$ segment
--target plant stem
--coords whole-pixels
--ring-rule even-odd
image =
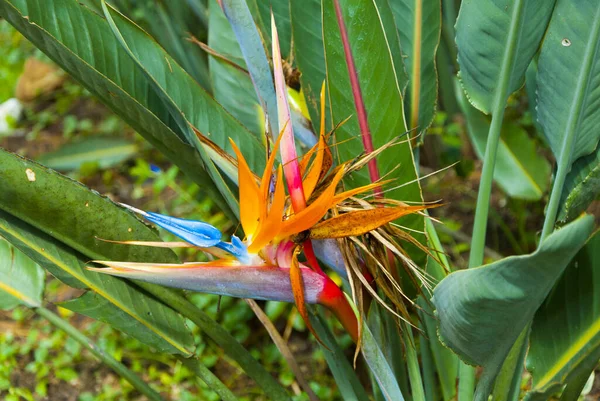
[[[407,323],[403,322],[402,334],[404,338],[403,339],[406,349],[406,357],[408,369],[408,374],[411,387],[412,399],[414,401],[425,401],[425,396],[423,386],[423,381],[421,375],[419,364],[419,361],[416,350],[416,346],[412,332],[411,326]]]
[[[576,135],[570,135],[566,141],[565,146],[562,148],[556,175],[547,208],[542,232],[540,242],[552,233],[554,226],[563,188],[568,171],[570,155],[572,146],[573,139]],[[567,146],[569,149],[569,153],[565,154]]]
[[[495,109],[493,112],[484,159],[483,167],[477,200],[471,247],[469,261],[469,268],[477,267],[483,264],[487,225],[494,169],[504,113],[504,109],[505,101],[497,101]],[[474,367],[467,365],[462,361],[459,367],[458,401],[469,401],[473,399],[475,384],[475,371]]]
[[[481,178],[480,183],[477,200],[470,255],[469,260],[469,268],[477,267],[483,264],[485,243],[493,177],[504,112],[504,102],[497,102],[500,106],[494,110],[487,141]]]
[[[217,377],[199,361],[195,359],[187,359],[180,356],[179,359],[185,366],[193,372],[213,390],[217,393],[221,400],[226,401],[238,401],[234,394],[224,385],[218,377]]]
[[[461,361],[459,367],[458,397],[458,401],[472,401],[475,387],[475,367],[468,365]]]
[[[76,328],[71,325],[66,321],[49,310],[43,307],[39,307],[32,309],[38,314],[46,319],[55,326],[62,330],[88,350],[95,356],[114,371],[129,382],[132,386],[153,401],[165,401],[162,397],[138,376],[99,347],[90,339],[84,335]]]

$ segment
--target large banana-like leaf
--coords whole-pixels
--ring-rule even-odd
[[[143,31],[127,20],[121,18],[119,27],[125,40],[137,54],[147,71],[140,70],[119,45],[105,19],[76,2],[68,0],[59,0],[49,3],[37,0],[1,0],[0,5],[0,15],[6,19],[82,84],[177,164],[206,190],[211,191],[216,202],[223,208],[227,208],[225,201],[212,186],[206,172],[198,167],[203,164],[199,154],[158,95],[145,74],[149,72],[161,88],[167,88],[172,101],[178,106],[188,121],[219,145],[228,150],[228,137],[233,138],[243,151],[253,169],[260,170],[264,164],[260,143],[238,122],[217,103],[188,75]],[[77,26],[68,26],[58,22],[65,20],[73,21]]]
[[[593,229],[593,217],[588,215],[573,222],[548,236],[533,254],[506,258],[488,265],[452,273],[438,284],[434,291],[433,302],[436,308],[439,321],[439,333],[442,341],[459,355],[467,363],[484,367],[474,398],[479,401],[487,400],[496,376],[515,341],[527,325],[573,257],[585,243]]]
[[[460,78],[469,99],[475,107],[487,114],[495,107],[503,108],[508,95],[522,86],[526,69],[538,48],[554,6],[554,0],[464,0],[461,5],[456,25],[456,41],[458,48],[458,61],[460,65]]]
[[[45,275],[43,270],[32,260],[5,240],[0,237],[0,310],[9,310],[19,305],[24,305],[28,307],[41,307],[45,280]]]
[[[579,158],[591,154],[595,150],[600,139],[600,132],[597,128],[600,123],[600,109],[597,104],[600,100],[600,3],[594,0],[558,0],[538,59],[537,92],[538,96],[537,103],[538,117],[549,144],[557,159],[565,158],[565,162],[570,165]],[[565,141],[572,136],[570,147]]]
[[[565,384],[570,385],[574,377],[583,374],[587,379],[600,358],[600,232],[596,233],[578,253],[567,268],[560,280],[536,315],[532,327],[530,349],[528,356],[527,367],[531,372],[533,379],[532,387],[526,399],[530,401],[541,401],[549,399],[550,395],[561,390]]]
[[[547,160],[536,152],[536,142],[530,138],[525,130],[515,124],[505,123],[502,128],[493,180],[511,197],[529,200],[536,200],[541,199],[548,187],[550,175],[550,165]],[[466,119],[469,138],[479,159],[483,160],[490,126],[490,118],[471,105],[458,87],[456,92],[458,103]]]
[[[409,79],[406,68],[406,54],[401,45],[401,36],[397,27],[397,22],[389,1],[390,0],[375,0],[374,2],[377,8],[381,25],[384,31],[386,41],[389,48],[396,76],[401,93],[404,95]]]
[[[367,113],[373,144],[377,148],[406,133],[402,95],[387,39],[374,1],[342,0],[340,4],[347,29],[352,52]],[[323,1],[323,26],[328,88],[334,125],[350,117],[348,121],[336,130],[336,151],[342,161],[349,160],[364,152],[350,81],[339,30],[334,9],[333,1]],[[415,180],[417,176],[410,143],[405,136],[404,141],[382,152],[377,160],[381,176],[394,180],[391,186],[398,187],[385,193],[387,197],[406,201],[422,201],[419,183]],[[352,186],[368,184],[370,179],[366,171],[361,171],[353,175],[353,180],[346,183]],[[422,217],[414,215],[405,218],[404,224],[422,231],[424,227]]]
[[[261,133],[263,124],[260,106],[250,76],[246,73],[212,56],[209,61],[211,82],[213,86],[213,92],[216,99],[251,131],[257,134]],[[211,48],[240,66],[247,67],[234,32],[222,9],[216,1],[211,1],[209,5],[209,30],[208,43]],[[262,101],[275,101],[275,93],[269,65],[265,55],[264,62],[261,66],[267,66],[259,72],[266,75],[265,83],[270,85],[270,90],[272,94],[272,99],[263,98]],[[245,1],[237,2],[236,6],[245,7]],[[256,51],[260,56],[260,49]],[[273,114],[269,113],[270,120]]]
[[[192,355],[194,346],[193,339],[182,318],[166,306],[140,291],[124,281],[112,278],[108,279],[87,271],[84,266],[89,259],[31,226],[7,213],[0,211],[0,234],[30,258],[50,272],[56,277],[70,286],[94,291],[100,302],[93,307],[97,308],[94,314],[84,313],[93,317],[104,316],[100,320],[108,323],[148,345],[162,352],[176,353],[188,356]],[[75,305],[79,305],[91,296],[87,294],[80,298],[69,302]]]
[[[84,266],[89,259],[107,255],[120,260],[154,261],[158,260],[176,262],[178,258],[169,249],[121,246],[102,241],[101,239],[142,239],[150,241],[160,240],[155,232],[134,216],[118,207],[109,200],[88,190],[81,185],[48,169],[6,152],[0,151],[0,180],[3,190],[0,195],[0,209],[10,214],[3,216],[0,222],[0,231],[4,237],[26,254],[67,284],[79,288],[90,289],[102,296],[112,308],[129,317],[130,328],[118,327],[161,351],[191,355],[193,347],[193,339],[180,316],[154,299],[138,291],[124,281],[112,278],[108,279],[87,271]],[[38,230],[43,231],[54,238],[48,237]]]
[[[560,202],[549,203],[547,212],[553,219],[560,207],[561,211],[559,218],[568,219],[572,218],[587,206],[600,192],[598,181],[598,160],[597,151],[600,133],[597,128],[600,123],[600,110],[598,106],[600,99],[600,3],[592,0],[561,1],[557,2],[538,61],[537,88],[537,115],[545,136],[557,160],[557,170],[553,192],[553,197],[562,198]],[[548,231],[552,228],[546,225],[544,231]]]
[[[405,58],[405,63],[409,79],[405,102],[405,107],[408,118],[408,127],[412,129],[416,128],[422,133],[432,122],[437,100],[437,89],[436,54],[440,38],[441,26],[441,0],[389,0],[400,36],[400,42]]]

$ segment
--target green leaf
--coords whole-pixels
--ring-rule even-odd
[[[495,378],[512,345],[526,326],[572,258],[585,243],[592,231],[594,218],[586,215],[548,236],[534,253],[528,255],[509,257],[488,265],[452,273],[438,284],[434,291],[433,302],[436,308],[439,321],[439,332],[441,340],[467,363],[483,366],[484,370],[479,382],[476,393],[476,400],[487,400]]]
[[[101,315],[105,317],[101,320],[110,324],[161,352],[176,353],[188,356],[192,355],[194,346],[193,338],[180,315],[153,298],[141,292],[130,283],[113,277],[90,272],[85,267],[89,259],[30,225],[1,210],[0,213],[0,234],[26,255],[71,287],[93,290],[96,294],[88,293],[83,295],[83,301],[76,300],[68,302],[66,306],[75,305],[85,302],[94,296],[103,301],[95,305],[96,312],[90,316],[95,317]],[[127,324],[123,324],[123,320],[128,320]]]
[[[319,102],[321,87],[326,77],[326,71],[324,49],[322,34],[321,0],[290,0],[291,25],[294,41],[294,54],[297,66],[301,73],[300,80],[302,89],[313,126],[317,127],[320,121],[320,106]],[[331,117],[329,111],[329,102],[327,102],[326,119],[326,128],[331,130]]]
[[[255,90],[249,75],[217,58],[210,56],[209,63],[211,80],[215,99],[229,111],[253,133],[258,134],[262,133],[262,111],[256,97]],[[208,45],[214,50],[245,69],[246,64],[232,28],[221,8],[216,1],[210,1],[209,6],[209,22]],[[274,88],[269,65],[265,55],[263,60],[268,68],[267,72],[274,100]]]
[[[289,1],[273,0],[247,0],[249,3],[254,3],[251,7],[259,14],[254,16],[260,18],[257,25],[262,29],[263,39],[270,50],[271,46],[271,38],[272,38],[270,22],[271,18],[271,11],[274,15],[279,38],[281,55],[283,59],[290,60],[292,40],[292,34],[290,18],[290,8]]]
[[[343,0],[340,2],[359,79],[373,141],[374,147],[377,148],[406,133],[406,126],[404,121],[403,102],[401,91],[385,34],[376,6],[373,1]],[[336,148],[341,161],[349,160],[364,152],[347,68],[332,0],[323,4],[323,29],[328,81],[328,88],[334,125],[350,117],[345,124],[336,130]],[[415,181],[417,176],[410,143],[406,140],[381,153],[377,160],[381,176],[394,180],[390,186],[399,188],[385,192],[387,197],[405,201],[422,201],[419,183]],[[353,179],[345,182],[352,187],[371,183],[367,171],[364,169],[353,175]],[[413,215],[403,218],[403,225],[422,231],[424,227],[422,216]]]
[[[42,231],[74,249],[70,250],[34,229],[4,216],[0,228],[3,236],[34,260],[70,286],[91,289],[128,314],[132,320],[136,320],[142,334],[130,333],[143,340],[151,338],[151,345],[158,349],[190,355],[193,348],[193,339],[182,318],[170,309],[136,290],[124,281],[111,277],[109,281],[102,275],[86,271],[85,266],[90,258],[122,260],[178,262],[176,256],[170,249],[127,246],[109,243],[99,239],[138,240],[159,241],[157,234],[129,212],[113,203],[108,199],[57,173],[20,157],[0,150],[0,179],[3,189],[0,194],[0,209]],[[87,256],[76,255],[76,250]]]
[[[397,380],[385,356],[368,326],[365,321],[362,327],[361,342],[361,350],[366,362],[375,378],[386,400],[391,401],[403,401],[404,399]]]
[[[456,39],[461,82],[471,103],[477,108],[487,114],[495,107],[503,107],[508,95],[522,86],[526,70],[538,47],[544,33],[554,6],[554,0],[464,0],[461,5],[456,25]]]
[[[426,334],[429,340],[428,345],[430,347],[432,356],[440,383],[443,400],[448,401],[453,399],[456,395],[456,382],[458,374],[459,361],[456,355],[453,353],[441,343],[437,334],[437,323],[431,302],[426,302],[423,298],[419,298],[419,304],[423,311],[419,314]],[[426,229],[429,240],[429,245],[435,253],[437,260],[429,255],[427,259],[427,272],[432,278],[438,282],[442,280],[450,271],[450,266],[432,221],[426,218]],[[426,289],[425,294],[431,297],[431,291]]]
[[[558,220],[566,222],[571,221],[585,211],[590,204],[600,195],[600,148],[598,148],[595,153],[578,159],[572,166],[571,170],[566,178],[561,198]]]
[[[123,16],[113,9],[107,6],[104,0],[101,0],[104,14],[115,37],[120,45],[144,73],[151,84],[152,88],[161,100],[185,138],[199,152],[202,162],[202,166],[206,171],[234,214],[239,216],[239,203],[221,174],[214,165],[213,161],[219,163],[225,159],[221,158],[209,159],[212,153],[207,149],[214,149],[215,143],[220,150],[232,145],[224,136],[215,136],[212,140],[207,138],[207,134],[198,131],[194,132],[190,126],[191,120],[186,116],[186,112],[195,112],[189,108],[186,99],[190,98],[207,101],[215,101],[210,97],[202,99],[202,95],[209,96],[202,88],[196,85],[197,91],[190,91],[181,84],[194,85],[189,76],[182,68],[175,64],[174,60],[169,61],[169,56],[146,34],[133,25]],[[167,62],[168,68],[161,62],[152,64],[151,60],[143,58],[149,53],[153,53],[164,58]],[[176,77],[170,80],[164,78],[165,74]],[[227,161],[223,169],[229,168],[232,164]],[[225,113],[223,109],[219,107],[213,111]],[[252,135],[248,131],[244,131],[248,134],[245,139],[251,139]],[[240,141],[239,137],[232,135],[231,139]]]
[[[389,0],[390,4],[398,29],[402,51],[405,56],[404,62],[409,78],[409,84],[407,89],[405,106],[409,128],[418,128],[419,133],[425,131],[432,122],[437,100],[437,88],[436,55],[441,33],[441,0]]]
[[[348,400],[366,401],[370,399],[357,376],[355,371],[345,355],[344,350],[340,347],[325,321],[323,317],[316,314],[315,308],[309,308],[309,315],[311,323],[316,332],[327,348],[321,345],[321,349],[338,386],[343,399]]]
[[[540,200],[548,187],[551,167],[548,161],[536,152],[537,145],[535,141],[531,139],[526,131],[517,124],[505,123],[502,127],[494,175],[494,180],[510,197],[529,200]],[[468,135],[479,159],[483,160],[490,126],[490,118],[479,111],[469,103],[462,91],[456,90],[457,100],[466,118]]]
[[[600,139],[600,131],[596,130],[600,122],[600,110],[597,106],[600,101],[600,4],[593,0],[558,0],[540,54],[538,62],[537,89],[537,105],[538,117],[549,144],[557,159],[557,164],[561,163],[564,154],[564,161],[569,166],[580,157],[594,153]],[[570,147],[564,140],[572,136]]]
[[[199,83],[209,92],[211,88],[210,83],[207,56],[197,45],[186,40],[190,35],[205,37],[208,21],[197,14],[189,11],[192,6],[187,2],[172,1],[163,3],[157,2],[137,2],[135,8],[128,4],[127,12],[122,10],[127,16],[136,16],[142,14],[140,23],[144,29],[150,33],[171,56]],[[97,12],[102,13],[102,9]]]
[[[597,106],[600,101],[600,3],[592,0],[579,0],[575,2],[560,0],[556,6],[538,60],[537,93],[537,109],[539,122],[557,161],[557,166],[552,193],[547,207],[542,237],[546,236],[554,227],[568,174],[572,169],[573,163],[581,157],[594,153],[600,139],[600,133],[596,128],[600,122],[600,111]]]
[[[46,153],[39,157],[38,161],[48,167],[53,169],[66,171],[79,169],[83,164],[90,163],[96,164],[99,168],[104,169],[112,167],[121,163],[133,157],[138,151],[138,147],[134,142],[124,138],[112,137],[88,137],[78,141],[68,143],[57,150],[53,152]]]
[[[177,262],[177,257],[170,249],[162,248],[127,246],[109,243],[100,239],[126,240],[159,241],[157,234],[130,212],[115,204],[107,198],[89,190],[84,186],[58,173],[19,156],[0,149],[0,180],[2,187],[0,194],[0,208],[20,219],[32,225],[89,257],[101,259],[109,255],[111,260],[132,261]]]
[[[598,166],[600,133],[597,129],[600,119],[600,111],[597,105],[600,99],[600,6],[596,1],[581,0],[572,2],[560,0],[557,4],[538,60],[537,89],[537,104],[538,118],[548,142],[557,159],[558,170],[556,176],[560,196],[558,220],[569,221],[581,213],[600,192],[600,179],[598,175]]]
[[[133,127],[209,192],[218,205],[227,209],[225,201],[212,186],[205,171],[199,167],[203,165],[199,151],[178,125],[146,76],[119,45],[105,19],[77,3],[69,0],[59,0],[49,3],[38,0],[0,0],[0,14],[50,57]],[[228,137],[233,138],[244,153],[253,171],[260,171],[264,165],[264,153],[258,141],[207,93],[148,35],[128,20],[116,18],[122,35],[157,85],[168,90],[168,95],[184,115],[188,121],[220,146],[229,149]],[[68,26],[58,22],[66,19],[73,22],[76,26]]]
[[[403,97],[409,80],[409,76],[406,69],[406,61],[407,54],[402,47],[401,39],[402,35],[398,28],[398,22],[396,19],[397,15],[394,13],[393,6],[389,0],[374,0],[385,35],[386,42],[389,49],[400,91]]]
[[[0,309],[5,310],[9,310],[21,304],[31,308],[41,306],[45,280],[45,275],[43,270],[32,260],[9,243],[0,237]]]
[[[551,394],[558,392],[575,378],[582,375],[587,379],[600,358],[600,232],[596,232],[593,236],[574,258],[566,269],[559,281],[535,316],[532,328],[527,366],[533,377],[532,387],[527,396],[527,400],[547,400]]]

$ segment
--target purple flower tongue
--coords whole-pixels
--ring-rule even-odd
[[[211,247],[220,243],[222,235],[220,231],[211,225],[203,222],[172,217],[150,212],[144,212],[143,215],[147,220],[161,227],[182,239],[198,247]]]

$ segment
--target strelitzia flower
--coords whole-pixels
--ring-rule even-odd
[[[321,95],[322,115],[320,136],[317,144],[300,159],[297,157],[283,77],[276,28],[272,22],[275,80],[279,114],[280,131],[260,179],[251,171],[242,153],[235,143],[231,141],[237,160],[237,174],[239,189],[240,221],[244,234],[243,240],[233,235],[229,242],[223,240],[223,234],[216,228],[203,222],[177,218],[127,207],[147,220],[169,231],[184,241],[171,243],[130,241],[115,241],[123,244],[168,247],[194,247],[212,256],[215,260],[179,264],[94,261],[107,267],[89,269],[102,273],[188,290],[228,296],[295,303],[308,328],[314,333],[308,319],[306,303],[323,305],[333,312],[356,342],[358,338],[358,326],[356,316],[345,294],[321,268],[312,248],[312,240],[361,236],[407,214],[421,211],[428,206],[411,206],[403,204],[392,207],[366,207],[360,210],[337,210],[338,206],[350,198],[382,185],[381,182],[345,191],[338,191],[339,185],[346,174],[356,168],[355,164],[347,163],[334,167],[324,131],[324,89]],[[307,258],[307,264],[298,260],[301,253]],[[278,147],[282,162],[276,166]],[[332,218],[326,218],[331,210],[337,211]]]

